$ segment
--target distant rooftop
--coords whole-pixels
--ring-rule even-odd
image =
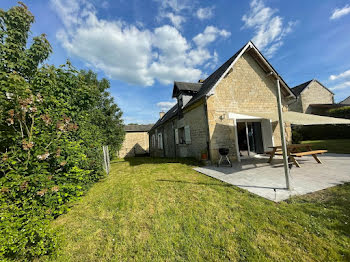
[[[153,124],[143,125],[133,124],[129,124],[124,127],[125,132],[147,132],[152,128]]]

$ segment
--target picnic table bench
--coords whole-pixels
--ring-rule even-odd
[[[296,159],[296,157],[300,157],[310,155],[312,155],[316,162],[322,164],[321,160],[317,156],[318,154],[322,154],[327,152],[327,150],[313,150],[310,144],[292,144],[287,146],[287,154],[289,158],[295,165],[295,166],[300,167],[300,165]],[[282,146],[275,146],[271,147],[273,151],[266,152],[264,153],[270,154],[270,159],[269,157],[268,163],[271,163],[275,155],[282,155]]]

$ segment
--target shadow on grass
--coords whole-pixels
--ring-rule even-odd
[[[174,180],[158,179],[157,182],[163,182],[180,183],[191,184],[202,185],[213,186],[232,187],[239,187],[255,188],[272,189],[287,190],[287,188],[283,187],[273,187],[259,186],[249,185],[233,184],[229,184],[225,182],[219,183],[208,183],[194,182],[178,180]],[[242,189],[244,188],[240,188]]]
[[[146,164],[161,164],[174,163],[178,163],[187,165],[192,166],[201,166],[202,164],[197,160],[193,158],[164,158],[146,157],[132,157],[128,158],[125,158],[125,162],[129,162],[130,166],[134,166]]]
[[[179,180],[174,180],[160,179],[155,180],[158,182],[164,182],[175,183],[192,184],[197,185],[214,186],[231,187],[233,187],[233,185],[225,183],[226,182],[214,183],[208,183],[198,182],[194,182]]]

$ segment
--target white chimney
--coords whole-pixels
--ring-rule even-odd
[[[166,114],[164,113],[166,112],[162,111],[159,113],[160,119],[164,117],[163,116]]]

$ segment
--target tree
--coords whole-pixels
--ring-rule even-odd
[[[20,4],[6,11],[0,9],[0,177],[0,210],[1,214],[0,233],[0,259],[11,258],[30,259],[53,251],[55,244],[54,236],[48,231],[47,222],[68,210],[66,203],[78,198],[96,181],[104,175],[102,168],[102,145],[110,145],[114,150],[119,147],[123,138],[123,124],[121,118],[122,113],[107,91],[110,86],[106,79],[98,80],[96,74],[91,71],[78,71],[69,62],[59,67],[48,65],[40,66],[48,57],[52,50],[45,36],[34,37],[29,48],[27,46],[30,27],[34,20],[33,16],[24,4]]]

